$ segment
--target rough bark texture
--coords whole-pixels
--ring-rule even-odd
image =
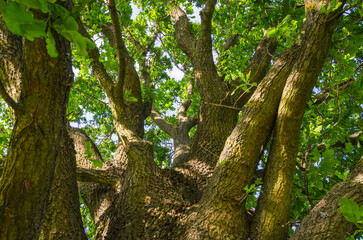
[[[57,162],[55,170],[55,175],[51,189],[48,209],[45,221],[43,225],[41,235],[39,239],[46,240],[56,239],[79,240],[86,240],[87,238],[84,231],[81,215],[79,209],[79,197],[77,185],[76,166],[76,160],[73,142],[69,136],[67,131],[64,129],[61,139],[60,146],[58,153]],[[62,198],[62,202],[58,200]]]
[[[17,83],[8,84],[9,92],[17,103],[17,106],[21,106],[22,111],[15,110],[13,117],[14,121],[14,127],[6,161],[0,184],[0,239],[37,239],[39,235],[48,205],[49,193],[54,173],[62,129],[66,122],[65,116],[68,100],[68,95],[73,78],[69,53],[69,42],[58,35],[54,34],[59,54],[58,58],[50,58],[47,52],[44,40],[36,39],[32,42],[25,39],[22,47],[18,45],[11,47],[21,51],[23,57],[21,61],[16,63],[10,61],[2,71],[11,71],[11,67],[23,69],[22,78],[16,78],[11,79]],[[3,48],[7,44],[12,45],[5,38],[11,34],[1,27],[1,37],[5,44],[1,46],[1,51],[6,54],[7,50]],[[9,37],[13,40],[18,37]],[[20,44],[18,40],[15,44]]]
[[[236,124],[238,112],[251,96],[255,89],[252,87],[248,93],[240,90],[232,98],[231,93],[237,86],[234,82],[229,87],[219,76],[215,66],[212,54],[211,25],[211,18],[215,8],[216,1],[208,1],[205,8],[201,13],[202,24],[201,27],[200,36],[197,41],[192,34],[190,28],[186,15],[180,8],[174,6],[172,15],[176,22],[175,26],[176,36],[179,45],[184,52],[190,59],[194,68],[195,78],[202,101],[199,110],[199,115],[197,129],[191,149],[189,157],[185,159],[175,166],[175,170],[179,172],[190,179],[194,179],[197,183],[200,195],[205,187],[206,181],[211,175],[222,151],[226,140],[231,133]],[[271,52],[273,53],[277,45],[277,41],[264,37],[256,48],[255,54],[245,72],[251,72],[251,77],[249,81],[252,83],[259,83],[265,75],[270,64],[271,58]]]
[[[305,107],[318,76],[324,63],[331,39],[337,20],[326,14],[320,14],[314,10],[314,13],[309,14],[304,27],[305,34],[300,47],[305,50],[300,52],[296,58],[296,62],[286,83],[279,106],[277,119],[271,148],[264,177],[264,182],[256,211],[251,228],[251,239],[282,239],[286,238],[288,224],[290,216],[292,187],[300,134],[300,128],[303,115],[305,111]],[[326,24],[328,18],[330,20],[329,24]]]
[[[198,40],[193,35],[186,14],[177,6],[170,6],[175,23],[175,36],[180,47],[192,62],[197,86],[202,99],[197,130],[189,157],[183,159],[170,170],[161,170],[153,163],[152,148],[148,143],[135,136],[133,128],[128,128],[126,119],[133,119],[134,112],[121,110],[116,97],[112,97],[114,85],[118,85],[118,80],[112,80],[98,61],[97,53],[93,49],[93,69],[102,86],[109,97],[117,131],[121,139],[113,160],[105,163],[102,169],[98,170],[89,165],[81,164],[83,170],[78,172],[79,179],[89,183],[82,183],[81,192],[94,217],[96,229],[96,239],[247,239],[284,239],[285,228],[280,226],[286,223],[289,216],[289,204],[291,192],[291,178],[293,174],[299,130],[304,107],[324,60],[334,26],[336,21],[329,16],[320,15],[318,10],[322,3],[317,1],[310,5],[304,29],[305,35],[275,61],[272,67],[268,70],[271,59],[270,53],[276,48],[276,43],[273,39],[263,38],[257,48],[251,63],[245,71],[251,73],[250,81],[260,84],[249,93],[239,92],[233,98],[230,93],[236,86],[225,84],[218,75],[212,55],[211,21],[216,1],[207,1],[204,9],[201,13],[202,22]],[[264,178],[267,197],[262,195],[251,230],[250,220],[245,214],[245,201],[247,196],[243,188],[251,183],[256,174],[256,169],[261,152],[271,137],[273,127],[276,131],[266,174]],[[174,138],[177,133],[178,126],[169,125],[154,109],[151,114],[155,122],[167,133]],[[277,210],[285,200],[288,207],[282,209],[276,218],[269,215],[269,209]],[[76,147],[78,164],[84,156],[82,147]],[[243,106],[240,120],[235,128],[238,111]],[[84,140],[73,138],[76,146],[84,144]],[[276,203],[270,203],[276,197]],[[271,204],[271,208],[264,205]]]
[[[33,42],[25,41],[13,36],[0,23],[0,54],[9,57],[9,62],[0,60],[0,94],[13,110],[14,128],[7,161],[0,181],[0,239],[38,239],[50,195],[50,203],[41,239],[85,239],[80,220],[75,179],[76,172],[81,195],[89,208],[95,224],[95,239],[174,239],[285,239],[285,225],[288,220],[291,200],[291,181],[294,169],[300,125],[305,105],[324,60],[337,15],[333,12],[328,15],[320,14],[319,9],[324,1],[307,1],[307,17],[303,28],[304,36],[281,55],[268,70],[271,59],[270,53],[276,48],[276,41],[264,37],[256,48],[255,54],[245,72],[251,72],[250,82],[260,83],[250,93],[238,91],[236,97],[229,94],[236,86],[226,84],[217,72],[212,53],[211,22],[217,0],[208,0],[202,13],[199,39],[193,36],[186,14],[180,8],[169,3],[175,23],[175,36],[180,47],[192,62],[196,82],[202,101],[200,108],[197,131],[190,154],[182,144],[191,145],[186,137],[191,126],[186,113],[189,102],[183,103],[178,117],[180,126],[174,126],[162,120],[156,111],[152,111],[152,118],[175,140],[182,136],[175,144],[175,150],[180,159],[171,170],[162,170],[154,164],[152,144],[142,139],[143,135],[144,106],[142,102],[139,78],[124,44],[115,3],[111,0],[106,3],[112,20],[108,28],[112,45],[117,49],[118,74],[115,79],[110,76],[99,59],[100,55],[97,48],[89,50],[93,72],[109,100],[119,141],[114,157],[99,169],[95,168],[86,153],[87,146],[91,142],[92,158],[103,161],[96,145],[82,130],[66,127],[65,113],[69,88],[73,81],[68,42],[56,35],[60,57],[51,59],[46,53],[44,41],[38,39]],[[340,239],[353,230],[352,225],[346,222],[338,211],[338,200],[344,196],[362,203],[362,158],[356,169],[349,177],[350,181],[338,184],[308,216],[294,235],[294,239]],[[251,220],[245,214],[246,193],[243,189],[254,179],[261,152],[271,137],[274,128],[273,142],[265,173],[263,190],[255,215]],[[129,89],[138,102],[126,102],[124,94]],[[80,32],[84,35],[90,37],[79,19]],[[238,111],[242,106],[241,118],[236,126]],[[74,149],[70,146],[67,130],[73,141]],[[78,163],[75,171],[74,154]]]

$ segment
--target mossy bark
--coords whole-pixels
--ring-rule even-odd
[[[21,71],[21,78],[13,78],[14,84],[3,84],[8,87],[9,94],[16,102],[18,109],[14,109],[13,120],[14,126],[7,157],[0,184],[0,239],[38,239],[48,205],[49,193],[54,176],[54,172],[60,144],[62,132],[66,123],[65,115],[68,102],[68,95],[73,79],[72,66],[70,58],[70,46],[68,41],[54,33],[59,56],[52,59],[47,52],[45,41],[37,38],[33,41],[24,40],[21,46],[21,41],[16,42],[17,46],[13,46],[21,51],[22,57],[16,65],[9,64],[4,66],[3,72],[8,71],[10,66],[22,66],[17,68]],[[2,36],[7,36],[11,35],[5,28],[1,28]],[[6,44],[11,44],[7,39],[15,39],[19,37],[1,38]],[[3,47],[5,43],[0,51],[7,52]]]

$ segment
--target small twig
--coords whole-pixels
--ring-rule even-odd
[[[206,102],[203,103],[208,104],[214,106],[222,107],[231,109],[238,110],[239,111],[243,109],[239,108],[238,108],[226,105],[212,103]]]
[[[236,105],[239,101],[245,94],[249,92],[249,89],[250,91],[252,87],[253,89],[254,85],[251,85],[248,89],[241,94],[235,102],[233,106],[237,106]]]
[[[73,88],[87,95],[96,100],[105,105],[107,105],[109,104],[105,102],[101,100],[100,100],[91,94],[76,87]]]
[[[204,145],[199,144],[200,148],[201,147],[209,153],[216,157],[218,160],[219,158],[219,156],[218,156],[203,146]]]

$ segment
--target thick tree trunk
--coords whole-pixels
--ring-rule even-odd
[[[48,209],[45,221],[43,225],[41,235],[39,239],[46,240],[56,239],[79,240],[86,240],[87,238],[84,231],[82,220],[79,209],[79,197],[77,185],[76,168],[76,158],[72,139],[69,136],[67,130],[63,128],[60,145],[57,158],[57,162],[55,170],[55,175],[51,189]]]
[[[23,112],[19,112],[15,108],[14,126],[6,163],[0,183],[1,200],[0,205],[0,234],[2,239],[34,239],[38,238],[47,207],[50,187],[52,183],[61,133],[61,126],[65,124],[65,114],[67,106],[69,89],[73,79],[70,59],[68,55],[69,49],[69,42],[54,33],[60,55],[56,58],[50,58],[47,52],[44,40],[36,39],[32,42],[25,40],[23,49],[24,61],[24,71],[22,79],[16,79],[20,88],[16,90],[21,93],[20,102]]]

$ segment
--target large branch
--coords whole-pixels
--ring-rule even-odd
[[[191,59],[193,59],[193,54],[195,50],[196,46],[196,40],[192,33],[190,24],[188,18],[186,14],[181,8],[177,6],[173,6],[172,9],[172,17],[174,18],[175,22],[175,36],[178,43],[180,47],[187,56]]]
[[[150,115],[153,120],[160,128],[162,130],[166,133],[172,137],[175,137],[175,132],[172,124],[171,124],[164,119],[162,117],[155,107],[153,105],[152,107],[151,113]]]
[[[68,126],[68,130],[69,134],[73,141],[75,152],[76,150],[76,156],[77,166],[79,167],[92,169],[93,165],[86,155],[86,151],[91,149],[92,154],[90,157],[91,159],[101,161],[99,162],[104,162],[100,153],[97,146],[91,138],[81,129]],[[87,148],[87,143],[90,143],[90,148],[88,149]]]
[[[217,2],[217,0],[208,0],[205,5],[205,9],[200,12],[201,16],[201,23],[200,38],[197,40],[203,42],[203,44],[204,44],[211,47],[212,45],[211,28],[211,24],[212,18],[215,8],[215,6]]]
[[[123,89],[126,71],[126,63],[125,58],[126,48],[124,43],[122,39],[121,26],[119,21],[117,12],[114,0],[108,0],[107,2],[107,6],[109,10],[111,18],[113,29],[114,36],[116,40],[116,47],[118,63],[118,75],[115,87],[113,93],[118,96],[117,97],[118,99],[123,100]]]
[[[243,236],[247,236],[247,219],[243,212],[244,203],[246,196],[243,188],[248,185],[255,175],[255,170],[258,164],[261,148],[266,145],[271,135],[278,106],[285,82],[290,73],[301,45],[295,44],[279,57],[257,88],[251,98],[242,111],[242,117],[230,136],[227,140],[214,173],[201,200],[202,205],[196,223],[194,224],[195,228],[204,229],[212,238],[214,234],[211,229],[233,239]],[[193,228],[189,232],[190,236],[199,232]],[[224,224],[228,221],[235,224]]]
[[[291,194],[292,194],[293,180],[298,150],[301,124],[306,105],[325,61],[332,35],[338,20],[328,22],[326,14],[320,14],[317,10],[316,14],[307,16],[304,28],[305,32],[302,41],[301,50],[296,58],[296,62],[289,77],[288,78],[280,101],[272,143],[265,171],[264,181],[256,211],[252,224],[253,231],[250,236],[251,239],[282,239],[286,237],[287,233],[292,201]]]
[[[237,89],[237,90],[233,96],[234,98],[234,106],[240,108],[245,105],[256,89],[258,85],[266,74],[271,62],[272,56],[277,46],[277,40],[274,38],[270,38],[266,36],[261,39],[255,50],[255,53],[251,59],[249,64],[244,71],[244,75],[250,74],[248,81],[249,84],[254,84],[257,86],[252,86],[245,91],[241,88]],[[232,83],[232,87],[236,88],[238,83],[239,82],[235,81]]]
[[[311,211],[305,218],[293,235],[291,239],[294,240],[330,239],[344,239],[353,233],[356,228],[353,223],[347,221],[341,213],[339,209],[340,205],[339,200],[343,198],[347,198],[354,201],[359,205],[363,205],[363,156],[362,156],[356,167],[348,177],[346,181],[336,184],[324,197]]]
[[[103,64],[99,60],[100,56],[98,47],[95,47],[91,49],[88,49],[88,54],[89,56],[92,60],[91,64],[93,73],[94,73],[102,88],[103,88],[107,95],[110,95],[111,93],[114,82],[111,77],[107,72]],[[83,36],[88,38],[88,39],[92,40],[82,22],[79,18],[76,18],[79,27],[78,30]]]
[[[80,168],[78,167],[76,171],[77,173],[77,180],[81,182],[85,182],[96,183],[107,185],[114,188],[116,187],[119,181],[119,176],[115,175],[112,171],[103,170],[95,169]]]
[[[16,113],[21,114],[25,111],[24,110],[20,103],[15,102],[13,98],[8,94],[0,78],[0,95],[3,99]]]

